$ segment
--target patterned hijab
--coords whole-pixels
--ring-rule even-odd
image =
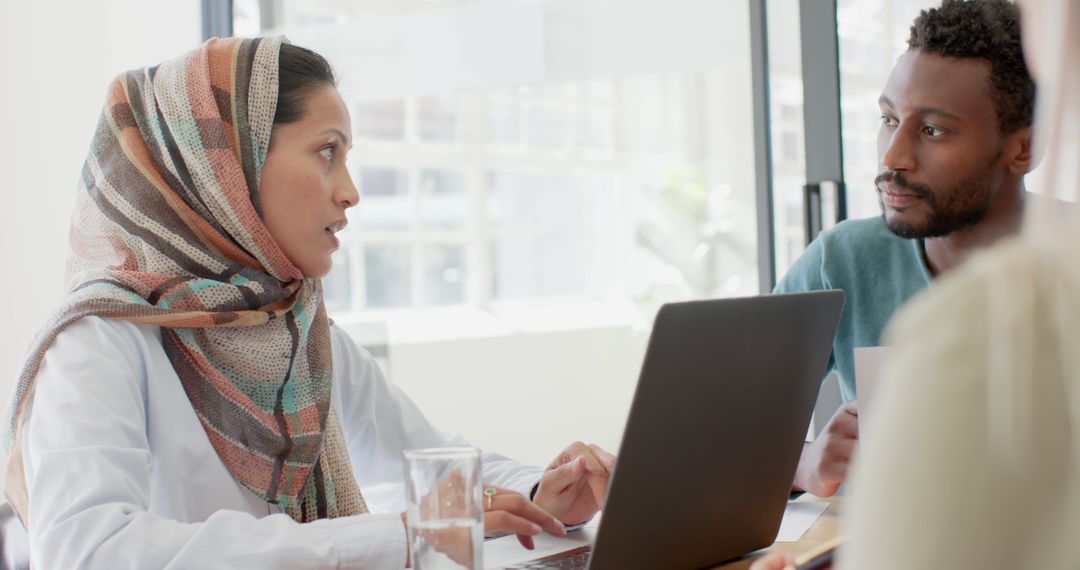
[[[22,462],[21,428],[43,356],[58,334],[74,321],[90,315],[160,326],[163,347],[215,451],[232,476],[247,489],[301,521],[363,513],[366,509],[350,467],[339,421],[330,404],[332,371],[330,330],[320,280],[306,279],[282,252],[261,220],[258,193],[261,169],[267,157],[278,92],[280,38],[242,39],[213,39],[182,57],[156,66],[123,74],[113,81],[82,172],[70,233],[66,295],[63,304],[37,336],[19,378],[5,430],[9,452],[5,493],[26,525],[29,507]]]

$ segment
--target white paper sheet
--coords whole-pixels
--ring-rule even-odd
[[[797,542],[818,519],[828,506],[827,502],[813,501],[795,501],[788,504],[775,542]]]

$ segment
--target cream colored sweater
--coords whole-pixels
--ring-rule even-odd
[[[915,300],[890,327],[885,337],[893,349],[862,438],[843,526],[850,539],[838,562],[841,569],[1047,569],[1080,567],[1080,246],[1026,238],[1006,242],[979,256]]]

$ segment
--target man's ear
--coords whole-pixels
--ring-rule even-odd
[[[1026,175],[1038,165],[1038,158],[1033,155],[1033,128],[1029,126],[1020,129],[1008,136],[1005,148],[1004,160],[1011,173],[1021,176]]]

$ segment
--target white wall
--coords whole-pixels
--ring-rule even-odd
[[[341,77],[341,90],[347,101],[377,100],[429,93],[444,93],[601,78],[635,81],[644,76],[663,76],[679,88],[670,90],[689,100],[673,106],[694,115],[684,132],[671,133],[685,122],[653,112],[629,125],[620,125],[618,136],[625,150],[648,149],[642,155],[660,154],[655,146],[703,167],[711,180],[722,180],[734,192],[729,207],[737,212],[731,230],[753,257],[756,234],[754,181],[751,110],[749,43],[745,2],[727,3],[710,0],[628,1],[622,0],[546,0],[542,2],[490,2],[401,17],[355,17],[349,22],[280,29],[294,42],[326,54]],[[418,316],[387,315],[390,378],[415,400],[428,417],[442,428],[460,433],[480,448],[498,451],[530,463],[547,463],[563,446],[576,438],[614,450],[618,449],[646,338],[631,325],[571,326],[545,333],[522,332],[517,326],[483,335],[458,336],[471,327],[447,318],[450,327],[441,326],[428,310]],[[731,285],[756,292],[756,267],[752,263]],[[409,319],[424,320],[424,340],[405,328],[421,326],[400,322]],[[621,99],[619,105],[656,104],[655,99]],[[646,171],[652,166],[644,159],[634,167]]]
[[[0,339],[0,401],[6,401],[30,340],[61,297],[68,224],[80,171],[109,81],[123,70],[160,62],[198,46],[201,41],[200,1],[194,0],[126,0],[62,1],[6,0],[0,3],[0,156],[0,192],[5,198],[0,213],[0,266],[5,269],[0,285],[4,323]]]
[[[437,427],[461,434],[481,449],[496,451],[527,463],[546,465],[564,446],[575,440],[595,443],[613,452],[618,449],[643,355],[645,336],[629,326],[609,326],[584,329],[515,334],[433,342],[393,344],[390,349],[390,369],[393,381],[411,397]]]

